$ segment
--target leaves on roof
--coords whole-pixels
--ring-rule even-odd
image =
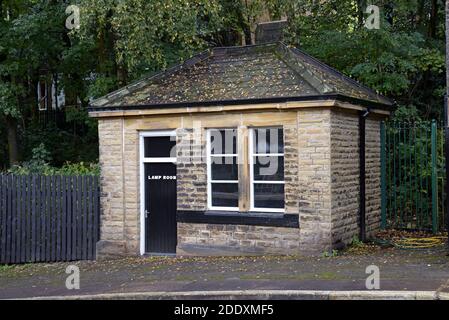
[[[295,48],[290,48],[281,43],[273,43],[264,45],[240,47],[216,48],[202,53],[184,63],[110,94],[93,102],[92,107],[103,107],[149,105],[219,101],[228,100],[244,100],[316,96],[330,94],[339,94],[355,98],[390,105],[391,101]]]

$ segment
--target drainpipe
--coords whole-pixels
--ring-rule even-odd
[[[446,181],[445,185],[446,197],[446,212],[442,214],[446,214],[446,226],[448,233],[448,257],[449,255],[449,200],[449,121],[448,100],[448,96],[446,93],[445,97],[444,106],[444,116],[445,138],[445,161]]]
[[[359,114],[359,157],[360,171],[359,176],[360,202],[359,215],[360,235],[359,237],[362,242],[366,242],[366,164],[365,162],[366,158],[365,154],[366,152],[365,148],[366,142],[366,119],[370,113],[369,108],[365,111],[361,111]]]

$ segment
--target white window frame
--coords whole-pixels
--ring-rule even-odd
[[[254,181],[254,160],[256,156],[284,157],[285,162],[285,145],[284,148],[284,153],[274,153],[254,154],[254,136],[255,130],[262,129],[282,129],[284,133],[283,127],[254,127],[249,129],[249,144],[248,148],[249,152],[250,178],[250,211],[255,212],[266,212],[281,213],[285,213],[285,171],[284,174],[284,181]],[[284,208],[280,209],[272,208],[256,208],[255,205],[254,188],[254,184],[284,184]]]
[[[230,130],[234,130],[238,133],[237,128],[209,128],[206,132],[207,139],[206,148],[207,174],[207,202],[208,210],[219,211],[226,211],[239,212],[239,206],[235,207],[218,207],[212,205],[212,183],[232,184],[240,185],[238,180],[212,180],[212,157],[235,157],[238,165],[238,152],[235,154],[211,154],[211,131]],[[240,140],[237,133],[237,141],[236,139],[237,147],[237,152]]]
[[[140,171],[140,254],[145,256],[145,241],[146,237],[145,230],[145,171],[144,171],[146,163],[177,163],[177,157],[159,158],[145,158],[145,138],[150,137],[176,137],[176,131],[143,131],[139,133],[139,137]]]

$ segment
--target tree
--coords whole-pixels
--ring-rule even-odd
[[[82,41],[87,41],[93,44],[97,53],[97,65],[98,85],[109,83],[119,87],[131,80],[139,77],[146,73],[154,72],[192,56],[196,52],[207,47],[209,38],[220,28],[222,19],[219,14],[219,7],[216,1],[200,0],[191,1],[183,0],[163,0],[156,1],[134,0],[121,1],[107,0],[86,0],[81,2],[81,12],[82,24],[79,36]],[[105,77],[111,80],[105,82]]]
[[[22,138],[29,124],[35,122],[36,109],[38,104],[36,94],[39,77],[45,75],[53,79],[63,74],[63,87],[69,95],[73,90],[76,97],[83,97],[83,80],[89,72],[89,52],[84,48],[71,41],[64,23],[66,18],[65,11],[67,3],[58,1],[29,1],[9,1],[1,4],[3,16],[0,23],[0,28],[2,35],[0,39],[0,90],[2,94],[0,101],[0,115],[7,130],[8,148],[8,156],[10,165],[17,163],[20,159],[20,150],[18,141]],[[21,135],[17,136],[20,130]]]
[[[0,116],[0,134],[6,137],[7,142],[0,145],[0,166],[30,159],[32,150],[43,142],[51,153],[54,164],[60,164],[67,160],[86,161],[95,157],[96,141],[95,123],[88,118],[86,110],[89,100],[121,87],[145,74],[152,74],[188,58],[197,52],[212,46],[228,46],[254,43],[255,26],[258,22],[288,17],[285,42],[301,48],[348,75],[398,101],[401,115],[412,114],[427,118],[436,118],[442,115],[441,95],[445,92],[444,66],[445,20],[443,3],[436,0],[417,0],[373,1],[380,7],[383,19],[380,30],[367,30],[364,26],[368,1],[362,0],[209,0],[77,0],[81,11],[81,29],[72,31],[65,29],[65,9],[73,1],[39,0],[0,0]],[[36,126],[37,104],[37,83],[42,75],[59,80],[59,89],[64,90],[67,104],[78,106],[67,110],[67,126],[62,128],[53,126],[44,130]]]
[[[311,54],[359,81],[394,99],[406,109],[416,107],[424,118],[439,118],[442,114],[441,96],[444,91],[444,27],[440,22],[444,10],[438,3],[431,0],[408,1],[402,0],[379,3],[382,14],[381,28],[377,30],[369,30],[363,27],[365,17],[366,1],[343,1],[331,0],[319,4],[313,1],[286,1],[285,11],[289,18],[289,26],[287,34],[287,41],[306,50]]]
[[[449,1],[447,0],[445,2],[445,21],[446,31],[445,35],[446,45],[446,94],[447,94],[446,98],[449,98]],[[447,125],[449,125],[449,121],[448,119]],[[449,117],[449,113],[447,116]]]

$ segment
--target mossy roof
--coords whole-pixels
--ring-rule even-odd
[[[201,53],[181,64],[150,77],[148,77],[96,100],[91,103],[91,109],[147,107],[160,107],[184,104],[200,104],[209,105],[214,103],[224,105],[241,101],[248,103],[264,100],[289,99],[298,99],[305,100],[309,98],[327,97],[336,95],[365,102],[390,106],[394,103],[387,98],[364,86],[312,57],[299,49],[288,47],[282,43],[272,43],[263,45],[236,47],[214,48]]]

